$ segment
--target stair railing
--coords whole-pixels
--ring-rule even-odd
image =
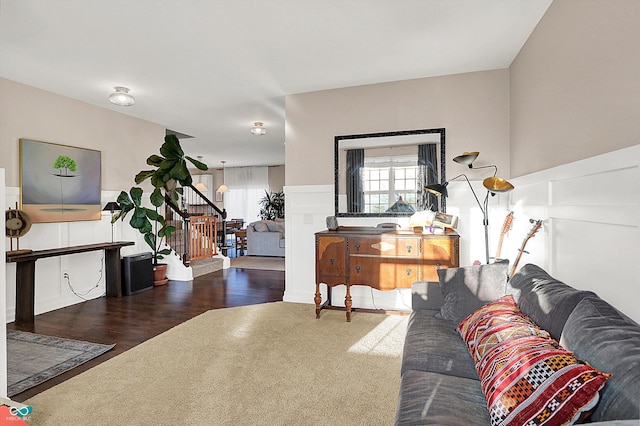
[[[166,243],[180,255],[185,266],[189,266],[191,261],[200,258],[215,256],[217,252],[217,245],[226,246],[226,221],[227,213],[225,209],[220,209],[192,184],[183,188],[183,193],[179,201],[180,206],[176,205],[169,197],[165,199],[166,210],[165,215],[165,220],[173,220],[172,224],[176,227],[176,231]],[[194,226],[197,221],[197,226]]]

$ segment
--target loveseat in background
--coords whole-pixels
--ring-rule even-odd
[[[281,221],[261,220],[247,224],[247,255],[285,257],[285,224]]]
[[[520,309],[566,348],[598,370],[611,375],[600,393],[600,399],[587,421],[603,425],[638,425],[640,416],[640,326],[592,292],[578,290],[552,278],[542,269],[532,264],[526,265],[507,282],[508,265],[493,264],[473,267],[458,268],[440,271],[440,283],[433,282],[415,283],[413,287],[413,311],[409,320],[403,355],[400,390],[395,424],[400,425],[490,425],[487,406],[473,362],[466,345],[456,330],[459,322],[482,305],[511,293]]]

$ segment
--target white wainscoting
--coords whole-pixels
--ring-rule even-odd
[[[315,233],[326,228],[326,217],[333,214],[333,186],[325,185],[307,185],[303,186],[285,186],[285,247],[285,286],[284,301],[304,303],[313,303],[315,291]]]
[[[510,195],[510,206],[514,210],[517,224],[511,234],[524,235],[527,218],[544,219],[543,230],[531,240],[520,264],[535,263],[543,267],[555,277],[576,288],[594,291],[601,297],[635,320],[640,322],[640,310],[636,302],[640,296],[640,240],[639,220],[640,212],[640,145],[594,157],[511,180],[516,188]]]
[[[501,255],[513,265],[523,241],[532,227],[530,219],[543,219],[543,226],[528,242],[517,268],[531,262],[542,267],[555,277],[576,288],[592,290],[636,321],[640,321],[640,311],[636,302],[640,296],[640,234],[638,227],[640,212],[640,145],[510,180],[516,187],[515,191],[490,198],[490,255],[494,256],[505,215],[511,210],[515,217],[513,228],[505,235]],[[313,303],[315,288],[315,232],[326,229],[325,217],[334,214],[333,185],[286,186],[286,280],[285,301]],[[484,233],[481,213],[465,181],[450,183],[447,211],[460,217],[460,260],[463,267],[477,260],[484,261]],[[366,308],[406,309],[410,299],[403,291],[380,292],[355,285],[352,292],[354,306]],[[381,219],[338,218],[340,225],[376,225]],[[333,293],[333,304],[343,306],[345,286],[335,286]],[[473,186],[481,200],[484,194],[479,176],[471,175]],[[392,221],[404,224],[400,218]]]
[[[35,315],[103,296],[105,292],[104,254],[101,250],[87,253],[41,259],[36,262],[35,283]],[[111,213],[103,211],[100,221],[91,221],[33,224],[27,235],[20,239],[20,247],[38,250],[111,241]],[[150,251],[137,231],[122,222],[116,222],[114,226],[114,241],[135,241],[136,245],[122,248],[121,254],[125,255]],[[6,312],[5,321],[12,322],[15,318],[15,307],[16,263],[7,263],[1,275],[6,281],[6,307],[1,312]],[[19,187],[3,188],[6,192],[1,199],[5,201],[5,208],[14,207],[19,200]],[[115,191],[102,191],[102,206],[111,201],[115,201],[119,193]],[[68,283],[62,276],[64,272],[68,272],[70,279]],[[5,248],[9,250],[9,239],[6,239]]]

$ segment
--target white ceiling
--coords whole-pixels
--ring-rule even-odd
[[[227,166],[284,164],[284,95],[360,85],[508,67],[552,1],[549,0],[100,0],[0,0],[0,73],[2,77],[150,121],[195,137],[181,141],[189,156],[203,155],[203,161],[216,168],[225,159]],[[115,107],[106,100],[115,85],[129,87],[137,102],[131,107]],[[257,138],[248,132],[253,121],[264,121],[268,134]]]

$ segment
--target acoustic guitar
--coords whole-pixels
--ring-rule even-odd
[[[543,220],[536,220],[530,219],[529,221],[533,224],[532,228],[524,239],[520,248],[517,256],[510,273],[511,278],[515,273],[516,269],[519,262],[523,253],[525,253],[525,247],[527,243],[537,232],[541,228]]]
[[[514,219],[514,212],[509,212],[505,217],[504,221],[498,242],[496,251],[495,260],[500,259],[501,252],[504,235],[512,228],[512,224]]]

